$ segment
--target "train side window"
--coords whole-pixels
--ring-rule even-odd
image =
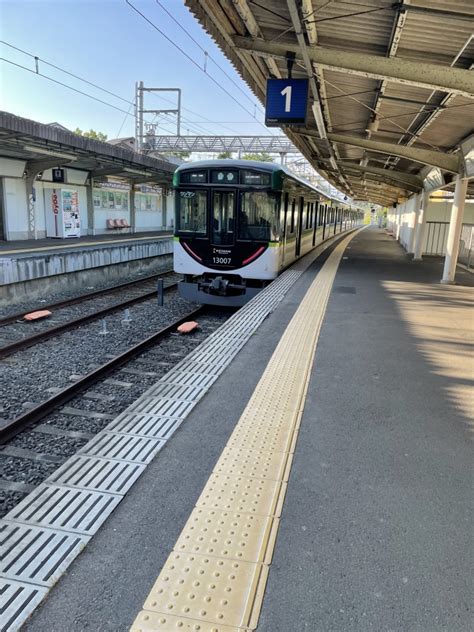
[[[187,191],[179,191],[179,195],[177,199],[178,210],[177,215],[177,231],[180,233],[188,233],[203,235],[207,233],[206,221],[207,217],[207,191],[195,191],[189,190]]]
[[[265,191],[250,191],[241,193],[239,216],[238,220],[239,226],[238,231],[239,239],[260,240],[264,241],[275,240],[278,233],[279,215],[279,197],[273,193]]]
[[[294,233],[295,227],[295,215],[296,203],[296,199],[292,199],[291,213],[290,224],[290,233]]]

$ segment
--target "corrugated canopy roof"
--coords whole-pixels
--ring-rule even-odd
[[[474,59],[474,3],[469,0],[273,0],[186,0],[187,6],[220,47],[261,102],[265,102],[266,78],[287,76],[287,51],[297,54],[293,69],[293,78],[310,77],[310,100],[307,128],[289,127],[282,128],[315,168],[340,189],[356,198],[388,205],[421,189],[423,178],[432,166],[441,169],[447,188],[463,166],[459,144],[473,133],[474,113],[474,73],[470,72]]]
[[[152,182],[164,185],[171,184],[172,178],[176,165],[167,161],[147,156],[119,146],[77,135],[56,124],[46,125],[5,112],[0,112],[0,157],[18,159],[27,161],[27,170],[33,174],[51,167],[65,165],[73,168],[90,172],[91,176],[97,179],[109,175],[124,177],[136,183],[143,182]]]

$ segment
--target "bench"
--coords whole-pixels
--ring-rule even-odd
[[[114,229],[118,230],[127,228],[131,228],[130,224],[128,223],[126,219],[107,219],[106,221],[107,229]]]

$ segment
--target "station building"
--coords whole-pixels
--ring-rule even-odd
[[[8,241],[39,239],[50,237],[63,238],[105,234],[113,232],[137,233],[173,229],[173,195],[170,187],[172,175],[176,167],[174,163],[136,153],[132,149],[79,136],[57,124],[45,125],[3,112],[0,115],[0,239]]]

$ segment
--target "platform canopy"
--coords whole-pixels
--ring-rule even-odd
[[[388,205],[422,189],[424,180],[433,168],[441,175],[441,185],[449,190],[457,173],[465,172],[465,159],[459,145],[473,133],[474,107],[473,38],[474,4],[471,0],[244,0],[186,0],[186,4],[201,24],[214,39],[260,101],[264,104],[267,78],[288,78],[288,58],[294,57],[292,78],[310,78],[308,122],[304,128],[287,126],[282,129],[318,171],[337,187],[352,197]]]
[[[150,182],[170,186],[176,164],[144,155],[109,143],[91,139],[73,133],[57,125],[46,125],[5,112],[0,112],[0,157],[26,161],[26,171],[32,176],[41,171],[49,168],[65,166],[89,172],[91,176],[97,179],[111,175],[126,178],[136,183]]]

